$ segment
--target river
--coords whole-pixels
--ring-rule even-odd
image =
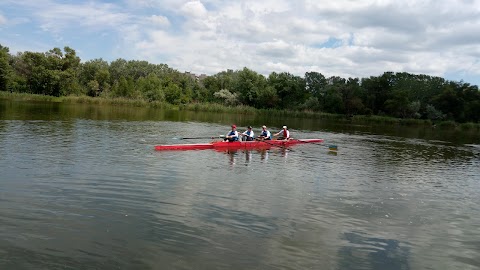
[[[480,269],[480,135],[426,128],[355,125],[323,120],[176,111],[128,107],[34,102],[19,102],[0,100],[0,269],[390,269]],[[206,142],[210,140],[178,140],[179,137],[207,137],[225,134],[233,122],[242,128],[251,124],[257,134],[264,123],[274,132],[286,123],[295,138],[325,138],[325,145],[298,145],[288,149],[279,148],[257,151],[153,151],[156,144]],[[338,145],[338,152],[329,151],[328,144]]]

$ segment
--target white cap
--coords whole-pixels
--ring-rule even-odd
[[[283,126],[283,129],[287,129],[287,126]]]
[[[264,126],[263,124],[262,128],[266,128],[265,124]]]

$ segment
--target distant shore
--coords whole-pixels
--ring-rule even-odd
[[[150,102],[143,100],[139,100],[123,98],[112,98],[81,96],[65,96],[57,97],[44,95],[21,93],[12,93],[4,91],[0,91],[0,99],[16,101],[34,101],[77,104],[115,105],[158,108],[172,110],[199,111],[205,112],[230,113],[251,115],[260,114],[267,114],[277,116],[284,116],[301,118],[318,119],[335,120],[345,123],[364,124],[368,124],[412,126],[420,126],[445,129],[475,132],[480,132],[480,123],[457,123],[453,121],[439,121],[435,122],[428,119],[406,119],[383,116],[371,115],[353,115],[351,116],[310,111],[297,111],[270,109],[258,109],[248,106],[241,105],[235,106],[226,106],[222,104],[214,103],[194,103],[174,105],[164,102]]]

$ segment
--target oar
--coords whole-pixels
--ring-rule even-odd
[[[338,149],[339,148],[335,145],[327,145],[316,143],[312,143],[314,144],[326,147],[331,151],[337,151]]]
[[[325,145],[321,145],[327,147],[329,147],[327,148],[331,151],[337,151],[338,149],[336,145],[327,145],[329,146]]]
[[[206,137],[184,137],[176,138],[176,137],[172,139],[181,140],[198,139],[208,139],[223,138],[226,136],[224,135],[218,135],[220,136]]]

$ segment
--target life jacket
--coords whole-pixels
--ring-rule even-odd
[[[247,134],[246,141],[252,141],[253,139],[251,135],[252,131],[249,130],[245,132],[246,136]]]
[[[227,136],[237,136],[228,140],[230,141],[237,141],[239,140],[238,135],[239,134],[235,131],[230,131]]]
[[[288,130],[284,129],[283,132],[283,136],[285,139],[288,138],[288,132],[289,134]]]
[[[271,139],[271,133],[269,137],[268,135],[268,131],[266,130],[262,132],[261,136],[266,137],[264,138],[268,139],[266,138]]]

